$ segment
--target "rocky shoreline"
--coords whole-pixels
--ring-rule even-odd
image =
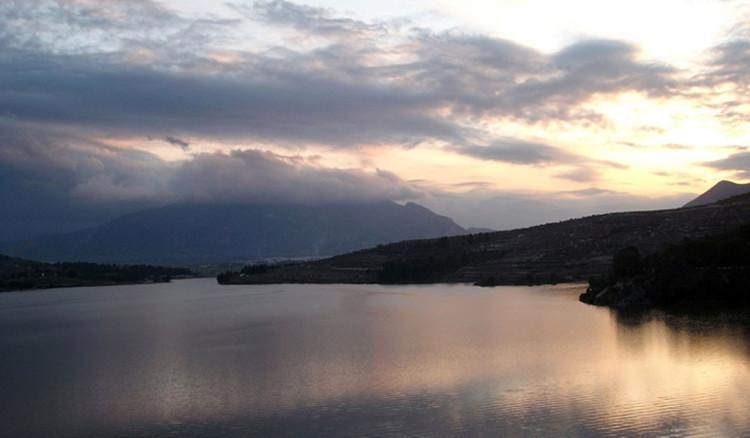
[[[584,303],[599,306],[604,306],[620,310],[628,310],[628,311],[649,309],[654,307],[654,302],[649,298],[648,289],[641,281],[635,280],[629,280],[612,283],[600,288],[589,286],[586,292],[580,295],[579,300]]]

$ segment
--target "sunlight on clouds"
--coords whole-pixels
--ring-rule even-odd
[[[721,158],[731,152],[731,148],[749,140],[746,136],[737,135],[738,131],[729,128],[721,122],[716,109],[700,102],[686,98],[660,99],[651,99],[635,93],[624,93],[614,98],[595,100],[588,105],[605,115],[611,123],[611,128],[597,137],[603,152],[602,158],[608,159],[631,166],[634,172],[642,171],[657,172],[664,174],[675,173],[685,174],[686,170],[692,174],[699,185],[701,178],[711,180],[717,179],[715,172],[700,167],[701,163]],[[644,185],[643,189],[662,193],[670,188],[648,176],[635,177],[631,172],[631,185]]]
[[[469,181],[485,181],[491,184],[493,188],[500,190],[544,190],[550,187],[574,187],[576,185],[560,181],[553,176],[555,167],[546,168],[515,165],[493,161],[485,161],[447,152],[438,146],[421,145],[423,146],[403,151],[389,149],[380,151],[374,161],[378,166],[392,171],[408,180],[419,180],[439,183],[441,187],[450,192],[459,192],[467,189],[460,185]]]
[[[543,0],[512,0],[499,2],[487,0],[465,0],[461,2],[442,0],[439,8],[450,16],[455,16],[471,28],[477,27],[493,35],[519,41],[544,51],[551,52],[582,37],[602,37],[623,40],[638,44],[643,50],[645,56],[672,62],[684,62],[711,47],[727,30],[736,17],[737,7],[734,2],[675,0],[663,0],[659,1],[639,0],[620,2],[593,0],[575,0],[563,2],[551,2]]]
[[[330,0],[261,2],[233,0],[228,3],[205,0],[146,2],[69,1],[82,7],[39,10],[30,2],[0,4],[0,43],[12,48],[0,62],[9,93],[0,123],[16,125],[19,145],[35,135],[47,139],[56,128],[65,125],[72,142],[89,139],[132,156],[134,149],[170,165],[215,152],[268,151],[275,161],[303,161],[316,169],[355,169],[372,173],[387,171],[418,186],[458,193],[474,190],[557,192],[596,188],[651,197],[701,191],[718,179],[747,177],[736,157],[720,171],[705,164],[722,160],[750,145],[749,102],[744,42],[720,46],[743,34],[742,2],[698,0],[610,2],[575,0],[570,2],[466,0],[462,2],[414,0],[377,2]],[[38,22],[42,31],[25,36],[24,30]],[[247,164],[261,155],[246,154],[238,162]]]
[[[669,99],[650,99],[637,93],[624,93],[611,98],[602,98],[589,103],[589,107],[605,115],[612,124],[612,130],[618,135],[632,143],[643,143],[653,145],[693,145],[697,147],[707,147],[711,145],[731,144],[736,139],[732,133],[728,132],[717,116],[717,111],[698,101],[677,97]],[[644,126],[660,128],[658,132],[650,132],[642,130]]]

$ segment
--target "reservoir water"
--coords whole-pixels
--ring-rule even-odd
[[[584,436],[661,435],[684,436],[750,436],[750,326],[739,317],[705,315],[691,318],[655,314],[630,318],[577,302],[582,286],[476,288],[468,285],[392,286],[328,285],[219,286],[210,278],[158,284],[0,294],[0,435],[12,437],[289,436]]]

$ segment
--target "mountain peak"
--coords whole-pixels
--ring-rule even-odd
[[[182,265],[244,261],[252,259],[314,257],[335,255],[393,242],[464,234],[465,230],[449,218],[437,214],[424,207],[412,203],[405,206],[390,201],[381,203],[339,204],[308,206],[293,204],[177,204],[133,213],[95,227],[61,235],[43,237],[9,244],[5,249],[10,255],[49,261],[82,260],[95,262]]]
[[[721,180],[708,190],[707,191],[685,205],[684,207],[693,207],[715,203],[732,197],[741,195],[750,192],[750,184],[740,184],[727,180]]]

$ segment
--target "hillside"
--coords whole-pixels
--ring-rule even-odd
[[[94,286],[151,282],[165,282],[176,276],[188,276],[193,274],[188,269],[138,265],[134,266],[126,266],[104,265],[89,263],[45,263],[9,257],[0,254],[0,292],[19,290],[88,286]]]
[[[635,246],[644,254],[650,254],[687,237],[697,237],[723,232],[750,222],[750,194],[715,204],[668,210],[605,214],[522,229],[437,239],[401,242],[318,261],[277,267],[252,275],[224,275],[221,280],[226,283],[280,283],[285,282],[346,283],[478,282],[484,284],[527,284],[585,280],[608,271],[613,254],[626,246]]]
[[[730,198],[748,193],[750,193],[750,184],[739,184],[726,180],[722,180],[707,191],[685,205],[685,207],[692,207],[711,204]]]
[[[2,251],[14,256],[47,261],[75,261],[82,260],[107,263],[148,263],[191,266],[201,263],[244,262],[249,260],[277,257],[285,258],[330,256],[395,241],[461,234],[466,231],[451,220],[413,203],[402,205],[390,202],[357,205],[353,204],[317,206],[285,205],[234,205],[178,204],[131,214],[99,226],[71,233],[35,239],[8,245]]]
[[[600,278],[592,279],[586,292],[579,297],[582,302],[628,310],[642,310],[654,307],[663,308],[727,307],[736,308],[747,308],[750,302],[750,224],[728,232],[695,239],[687,239],[677,244],[670,245],[661,252],[642,257],[635,248],[625,248],[616,254],[611,272]]]

